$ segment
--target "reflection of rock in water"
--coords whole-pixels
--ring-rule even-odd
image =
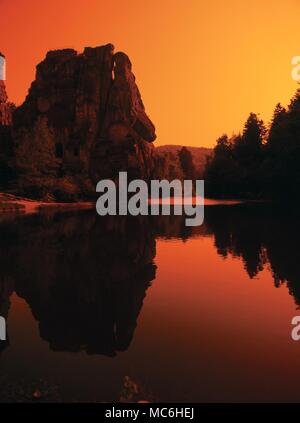
[[[0,229],[0,315],[6,319],[7,319],[10,306],[11,302],[10,297],[14,290],[14,280],[12,276],[11,271],[13,264],[13,257],[10,253],[9,245],[12,244],[12,239],[17,239],[15,238],[10,239],[10,236],[15,236],[15,233],[12,227],[12,231],[7,231],[5,226]],[[0,342],[0,353],[8,347],[9,343],[9,331],[7,330],[6,340]],[[7,323],[7,328],[8,330],[8,321]]]
[[[14,268],[6,269],[6,275],[12,275],[15,280],[15,289],[18,295],[24,298],[30,306],[34,317],[39,321],[41,337],[48,341],[52,349],[75,351],[83,349],[90,353],[115,354],[115,350],[126,350],[130,344],[146,291],[155,275],[155,268],[153,261],[155,254],[155,239],[149,220],[136,218],[117,218],[103,219],[87,213],[82,213],[74,216],[55,215],[50,218],[43,216],[35,216],[23,220],[6,230],[15,232],[18,240],[12,248],[8,248],[8,257]]]
[[[7,317],[10,303],[10,295],[14,290],[29,303],[34,316],[39,322],[41,336],[48,341],[52,349],[74,351],[85,350],[89,353],[98,353],[113,355],[119,350],[126,350],[131,342],[146,291],[155,276],[155,237],[188,239],[197,236],[213,236],[217,252],[223,256],[241,257],[250,278],[254,278],[266,263],[270,266],[276,287],[285,281],[292,296],[300,306],[300,259],[298,245],[299,217],[284,214],[264,206],[243,206],[212,206],[205,209],[205,225],[188,229],[184,224],[184,216],[130,217],[101,218],[93,212],[45,215],[35,215],[0,224],[0,315]]]

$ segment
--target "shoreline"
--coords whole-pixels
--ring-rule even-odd
[[[11,194],[4,193],[0,193],[0,213],[18,213],[27,214],[36,213],[43,210],[48,209],[55,209],[62,210],[77,209],[75,210],[84,209],[91,209],[95,207],[94,202],[89,201],[67,202],[69,203],[55,202],[47,202],[21,197]]]
[[[40,200],[36,200],[11,194],[10,193],[0,192],[0,214],[20,213],[21,214],[32,214],[47,210],[61,211],[76,210],[89,210],[96,207],[96,203],[89,200],[85,201],[67,202],[55,202],[53,201],[49,202]],[[260,203],[262,201],[234,199],[220,199],[204,198],[204,206],[231,206],[248,203]],[[163,205],[167,199],[152,200],[149,199],[149,206],[151,203]],[[180,203],[177,198],[172,197],[173,198],[169,199],[172,206]],[[193,201],[187,201],[186,204],[193,204]]]

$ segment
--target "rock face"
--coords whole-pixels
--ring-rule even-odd
[[[4,81],[0,80],[0,125],[3,126],[10,126],[12,123],[12,107],[11,103],[8,102],[8,98],[7,95]]]
[[[13,108],[12,104],[8,102],[8,97],[6,91],[5,83],[3,79],[1,78],[4,78],[5,72],[3,72],[3,66],[2,68],[3,63],[5,66],[5,57],[0,51],[0,67],[1,65],[0,72],[0,128],[3,127],[11,126],[12,122],[12,116]]]
[[[14,108],[14,105],[8,101],[8,97],[6,91],[5,82],[2,80],[0,80],[0,189],[6,186],[13,177],[14,172],[13,171],[12,157],[13,153],[11,134],[12,116]],[[3,56],[0,52],[0,56],[3,57]]]
[[[128,56],[123,53],[114,53],[114,46],[109,45],[93,48],[85,48],[83,54],[77,54],[76,50],[68,49],[48,52],[46,58],[37,67],[36,78],[31,87],[24,103],[15,111],[13,121],[13,136],[17,171],[19,175],[19,189],[28,195],[44,198],[50,194],[59,200],[74,199],[95,194],[95,185],[101,178],[116,178],[121,170],[127,171],[130,178],[149,179],[153,168],[153,142],[156,138],[154,126],[146,114]]]

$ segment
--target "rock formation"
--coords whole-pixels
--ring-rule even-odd
[[[153,142],[156,138],[154,126],[147,115],[133,74],[130,59],[123,53],[114,53],[114,46],[109,45],[93,48],[85,48],[83,53],[79,54],[74,50],[67,49],[48,52],[45,59],[37,66],[36,77],[23,104],[15,111],[13,121],[13,134],[16,169],[19,175],[18,189],[37,198],[53,197],[58,200],[73,200],[79,197],[84,197],[95,194],[95,185],[101,178],[115,178],[121,170],[127,171],[130,178],[141,178],[146,180],[150,177],[153,166]]]
[[[5,81],[0,78],[0,128],[3,127],[11,126],[12,122],[12,116],[13,106],[12,104],[8,102],[8,97],[6,92]],[[0,59],[4,59],[4,56],[0,51]],[[2,72],[0,72],[0,77],[2,74]]]
[[[6,91],[5,82],[2,80],[0,80],[0,188],[3,188],[3,186],[7,186],[8,182],[13,178],[12,161],[13,150],[12,145],[11,134],[12,116],[14,108],[14,105],[8,101],[8,97]],[[4,57],[2,53],[0,53],[0,58]]]
[[[0,126],[10,126],[12,122],[12,107],[11,103],[8,102],[8,98],[7,96],[6,89],[4,81],[0,80]]]

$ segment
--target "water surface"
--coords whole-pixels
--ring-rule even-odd
[[[300,287],[299,216],[260,205],[206,206],[204,226],[189,228],[184,225],[184,217],[101,218],[93,211],[58,213],[52,212],[2,219],[0,223],[0,315],[7,317],[9,341],[1,344],[0,361],[2,387],[0,399],[5,400],[5,386],[15,386],[26,392],[39,380],[58,390],[53,400],[74,401],[116,401],[120,398],[125,376],[137,383],[146,399],[161,401],[194,401],[198,402],[233,401],[300,401],[300,343],[291,339],[291,318],[299,313]]]

